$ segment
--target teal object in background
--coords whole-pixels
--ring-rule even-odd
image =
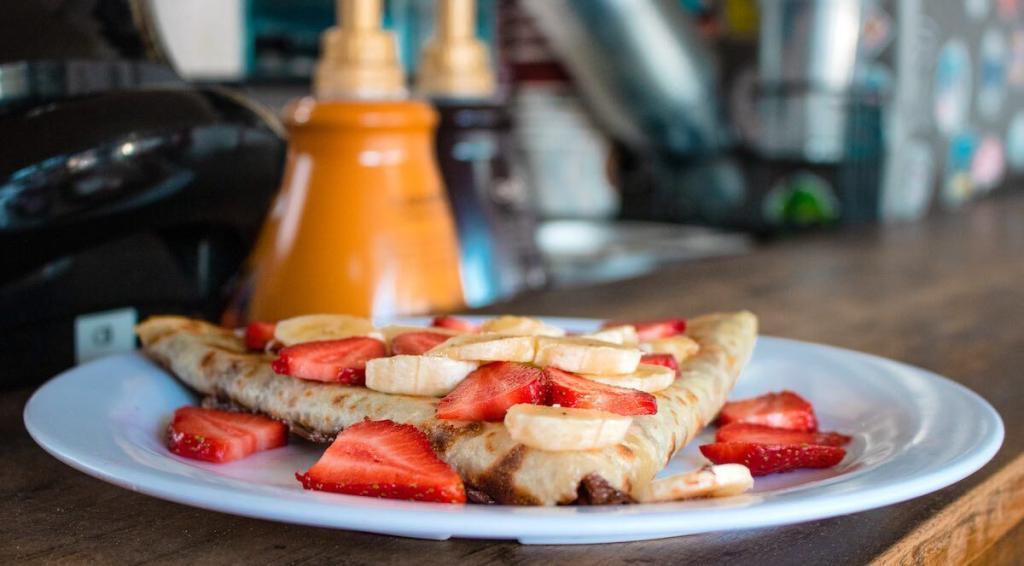
[[[336,22],[334,0],[245,0],[245,13],[247,78],[262,81],[309,81],[319,52],[320,34]],[[397,33],[401,63],[409,77],[415,74],[421,48],[433,32],[433,14],[434,0],[384,0],[384,27]],[[477,0],[477,36],[488,45],[493,58],[496,51],[494,44],[496,32],[497,0]]]
[[[702,13],[706,11],[709,3],[705,0],[679,0],[683,8],[693,13]]]
[[[246,66],[248,78],[259,80],[309,81],[319,52],[320,34],[335,22],[335,9],[333,0],[246,0],[245,5]]]

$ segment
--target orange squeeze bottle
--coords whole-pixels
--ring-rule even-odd
[[[292,102],[284,114],[290,137],[283,182],[251,257],[244,301],[248,303],[247,319],[274,321],[297,315],[315,313],[343,313],[365,316],[386,316],[446,311],[460,307],[463,303],[456,232],[435,159],[433,139],[438,116],[427,103],[407,99],[394,36],[380,29],[381,0],[338,0],[339,26],[326,31],[323,38],[323,54],[314,78],[315,95]]]

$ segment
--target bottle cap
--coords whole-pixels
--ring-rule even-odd
[[[314,81],[314,92],[318,98],[357,98],[386,99],[403,98],[407,95],[402,69],[399,62],[397,44],[394,35],[381,29],[381,0],[337,0],[338,25],[327,30],[322,36],[322,55],[317,65]]]
[[[424,49],[417,84],[418,91],[425,95],[437,97],[482,98],[491,97],[495,91],[495,82],[487,46],[475,37],[475,0],[437,0],[436,32]]]

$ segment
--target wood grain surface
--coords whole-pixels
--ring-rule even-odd
[[[45,454],[26,436],[20,416],[29,390],[0,392],[0,565],[21,562],[74,563],[253,563],[450,564],[458,562],[622,564],[629,563],[829,564],[982,562],[1011,564],[1024,562],[1021,521],[1024,510],[1024,436],[1024,225],[1024,194],[1018,192],[978,203],[959,214],[938,216],[918,224],[850,230],[771,244],[751,255],[675,266],[644,278],[600,286],[533,293],[487,311],[616,318],[637,318],[748,308],[761,315],[764,333],[838,345],[905,361],[956,379],[986,397],[1004,417],[1008,437],[995,459],[978,473],[947,489],[887,508],[788,527],[702,535],[636,543],[562,547],[522,546],[511,542],[467,540],[431,542],[288,525],[224,515],[165,502],[105,484],[74,471]]]

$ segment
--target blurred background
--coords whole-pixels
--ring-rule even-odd
[[[273,299],[307,282],[352,299],[343,309],[378,317],[485,306],[539,288],[590,284],[636,276],[675,262],[748,252],[767,241],[868,223],[910,222],[1004,189],[1024,174],[1024,11],[1017,0],[160,0],[6,0],[0,26],[0,141],[0,325],[17,355],[5,362],[13,375],[46,376],[77,361],[134,347],[131,325],[152,312],[181,312],[233,324],[294,314]],[[401,68],[390,92],[363,90],[391,68]],[[443,249],[452,230],[456,266],[423,251]],[[457,273],[459,290],[452,291],[425,271]],[[405,103],[430,108],[428,122],[414,122]],[[426,211],[437,177],[445,205]],[[341,310],[330,298],[301,307]],[[434,153],[420,164],[420,141]]]

